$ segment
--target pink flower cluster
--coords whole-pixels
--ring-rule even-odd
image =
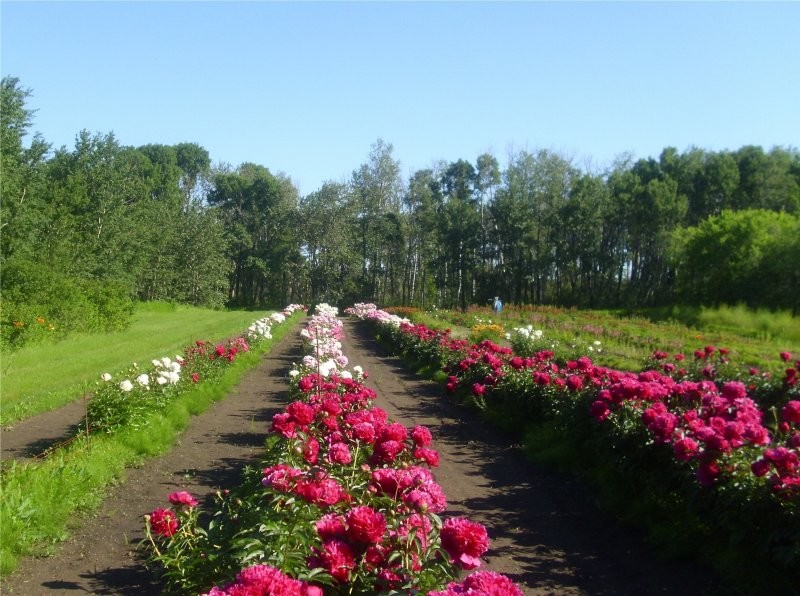
[[[310,504],[320,512],[314,524],[317,540],[310,545],[305,559],[311,572],[324,571],[342,588],[360,581],[358,591],[382,592],[413,589],[429,567],[439,570],[451,566],[450,578],[459,569],[473,569],[481,564],[480,558],[490,546],[485,527],[460,517],[441,522],[438,517],[447,507],[446,495],[429,470],[440,461],[429,429],[423,426],[409,428],[390,420],[385,410],[373,405],[375,393],[340,368],[325,375],[303,365],[291,376],[291,387],[296,398],[272,419],[271,432],[280,437],[285,458],[263,470],[262,484],[283,508],[299,502]],[[312,317],[303,336],[315,352],[329,338],[341,339],[340,331],[325,331],[342,327],[329,313]],[[308,594],[311,587],[305,584],[296,591],[246,591],[253,584],[250,570],[241,571],[235,584],[222,588],[215,588],[208,594],[281,593]],[[286,581],[277,570],[258,565],[257,575]],[[496,584],[514,586],[508,578]]]
[[[453,582],[447,585],[445,590],[428,592],[428,596],[461,596],[465,595],[476,596],[523,596],[522,590],[517,586],[507,577],[497,573],[489,571],[475,572],[462,582]]]
[[[728,365],[729,350],[709,345],[693,353],[700,381],[688,380],[683,354],[675,354],[671,360],[668,353],[656,350],[650,358],[654,369],[637,373],[598,367],[586,355],[560,366],[554,362],[552,351],[541,351],[528,358],[514,355],[511,350],[487,340],[467,347],[443,340],[441,334],[419,325],[404,323],[398,329],[411,341],[428,345],[443,353],[439,358],[448,363],[442,369],[449,374],[445,387],[451,393],[461,390],[468,392],[479,405],[495,394],[510,394],[548,400],[573,399],[581,394],[591,400],[589,412],[599,422],[614,419],[625,412],[636,414],[654,443],[670,446],[677,461],[691,464],[701,485],[712,486],[723,475],[748,473],[765,478],[772,491],[784,498],[800,496],[800,404],[799,400],[791,400],[783,407],[777,436],[763,424],[764,415],[748,392],[750,387],[741,382],[716,380],[722,367]],[[799,385],[800,359],[787,369],[783,381],[785,387],[792,389]],[[782,352],[781,360],[791,365],[794,359],[791,353]],[[373,313],[368,315],[377,321],[379,316]],[[779,438],[784,444],[774,446]]]
[[[254,565],[240,571],[236,577],[236,581],[223,587],[214,587],[203,596],[322,596],[323,592],[321,588],[296,579],[291,578],[276,568],[266,565]]]
[[[171,537],[178,531],[180,524],[177,514],[170,509],[158,508],[145,517],[146,522],[157,536],[166,537]],[[169,494],[168,500],[179,513],[193,508],[199,503],[191,494],[185,491],[179,491]]]

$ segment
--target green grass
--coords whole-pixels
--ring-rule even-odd
[[[508,306],[498,320],[487,307],[471,307],[465,313],[447,310],[413,313],[414,322],[441,329],[450,326],[455,337],[462,337],[473,325],[490,320],[502,324],[508,332],[514,327],[530,324],[543,331],[545,340],[558,342],[561,351],[574,356],[588,353],[586,348],[595,341],[601,341],[601,351],[588,354],[597,365],[627,370],[640,370],[648,356],[655,350],[663,350],[671,354],[682,352],[691,360],[693,351],[708,345],[729,348],[732,362],[745,371],[750,365],[780,376],[785,368],[779,357],[780,352],[800,353],[800,319],[785,312],[753,311],[741,306],[715,308],[673,307],[669,309],[638,311],[601,311],[529,306],[523,307]]]
[[[760,340],[782,342],[789,345],[800,346],[800,318],[786,311],[772,311],[764,309],[751,309],[742,304],[733,306],[725,305],[713,308],[675,305],[670,307],[625,311],[620,311],[620,316],[640,316],[656,323],[673,321],[701,331],[723,333]]]
[[[190,420],[190,415],[202,413],[214,402],[225,398],[246,372],[258,365],[263,354],[267,352],[287,333],[295,330],[299,315],[295,315],[290,321],[273,329],[273,339],[261,342],[249,352],[241,354],[217,382],[197,385],[168,405],[165,411],[154,413],[139,429],[128,428],[111,435],[97,434],[57,451],[44,461],[31,463],[12,463],[3,471],[0,499],[0,574],[7,575],[15,570],[20,556],[49,554],[56,544],[66,538],[71,528],[80,523],[81,517],[99,507],[111,484],[124,480],[125,468],[139,465],[144,459],[167,452]],[[250,322],[256,318],[250,312]]]
[[[129,329],[120,332],[100,334],[77,335],[56,343],[35,344],[11,353],[3,353],[0,368],[2,372],[0,387],[0,424],[5,426],[36,414],[54,409],[79,397],[86,391],[90,391],[101,374],[126,370],[134,362],[148,363],[154,358],[165,356],[173,357],[197,339],[219,340],[242,332],[253,322],[268,313],[237,310],[214,310],[160,303],[139,305]]]

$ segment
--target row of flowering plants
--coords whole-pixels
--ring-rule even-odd
[[[184,349],[183,354],[153,359],[147,367],[135,363],[123,374],[116,377],[109,373],[103,373],[91,399],[87,406],[88,425],[92,431],[111,433],[123,427],[134,428],[141,426],[149,415],[163,408],[194,385],[202,383],[214,383],[242,353],[250,351],[251,347],[272,338],[272,329],[285,323],[286,318],[305,307],[298,304],[290,304],[284,310],[255,321],[241,335],[218,342],[199,340]]]
[[[241,487],[217,494],[213,510],[203,513],[192,495],[178,491],[168,497],[172,507],[156,509],[145,519],[151,561],[161,569],[163,581],[169,591],[215,595],[253,594],[332,595],[355,594],[425,594],[447,596],[458,594],[522,595],[509,578],[489,571],[476,571],[462,581],[456,579],[461,570],[474,570],[490,544],[485,527],[462,517],[442,518],[448,501],[431,470],[439,464],[430,431],[421,425],[410,429],[390,419],[384,410],[374,405],[375,393],[362,383],[368,373],[357,366],[351,367],[341,350],[342,328],[335,309],[322,304],[301,333],[308,353],[289,375],[291,402],[273,417],[262,470],[249,470]]]
[[[444,334],[390,316],[371,305],[359,305],[348,312],[376,323],[382,336],[395,339],[398,351],[414,358],[435,348],[434,361],[442,363],[447,393],[474,405],[520,433],[542,436],[537,448],[553,450],[553,444],[567,445],[566,452],[597,478],[597,468],[613,471],[604,475],[625,483],[626,492],[639,485],[642,494],[657,486],[663,500],[673,500],[671,512],[686,508],[685,517],[698,536],[710,537],[712,544],[734,551],[746,547],[793,578],[800,579],[800,364],[788,351],[779,355],[787,367],[783,379],[769,379],[755,370],[737,373],[726,350],[708,346],[687,357],[655,352],[641,372],[615,370],[595,365],[589,356],[559,361],[541,333],[529,328],[514,329],[509,336],[512,349],[487,340],[466,346]],[[757,399],[769,396],[770,407],[760,407]]]

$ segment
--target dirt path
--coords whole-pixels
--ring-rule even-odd
[[[486,567],[513,577],[530,594],[716,594],[711,574],[693,566],[662,563],[643,543],[640,537],[621,529],[601,513],[587,490],[573,479],[536,469],[504,438],[461,409],[448,403],[435,384],[421,380],[404,368],[398,359],[387,356],[370,336],[362,323],[345,322],[345,348],[352,365],[362,365],[369,373],[368,384],[378,391],[378,403],[395,419],[407,425],[424,424],[431,427],[442,463],[435,473],[450,501],[448,515],[464,514],[487,525],[492,541]],[[1,592],[26,595],[90,593],[105,594],[158,594],[159,586],[137,559],[135,545],[143,537],[141,516],[164,503],[167,493],[182,489],[207,498],[217,489],[235,485],[245,464],[257,464],[271,415],[285,405],[287,372],[301,356],[298,333],[289,333],[227,399],[194,419],[173,451],[128,473],[125,482],[114,489],[100,512],[86,521],[52,558],[24,561],[18,572],[3,583]]]
[[[34,416],[16,423],[12,427],[0,430],[0,460],[22,460],[35,458],[49,449],[76,436],[78,430],[84,422],[85,406],[83,399],[78,399],[57,409]]]

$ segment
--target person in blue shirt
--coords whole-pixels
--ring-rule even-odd
[[[502,301],[498,298],[500,297],[495,297],[494,299],[493,306],[493,310],[495,314],[500,315],[502,311],[503,306]]]

